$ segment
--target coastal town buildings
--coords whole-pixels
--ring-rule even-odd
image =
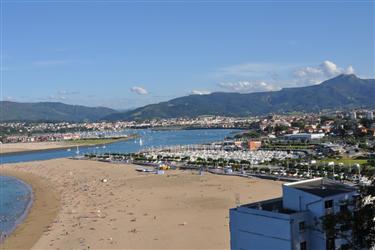
[[[367,111],[366,114],[366,119],[373,120],[374,118],[374,113],[371,111]]]
[[[249,140],[248,143],[248,148],[250,151],[254,151],[259,149],[262,145],[262,142],[258,140]]]
[[[354,120],[357,119],[357,115],[356,111],[352,111],[352,113],[351,111],[349,115],[350,119]]]
[[[325,135],[325,133],[299,133],[295,134],[288,134],[283,137],[288,140],[295,140],[306,141],[317,140],[323,138]]]
[[[357,195],[357,190],[351,186],[346,185],[335,181],[323,178],[317,178],[282,185],[282,197],[274,199],[243,205],[230,209],[230,223],[231,249],[264,250],[278,249],[299,250],[313,249],[322,250],[331,250],[336,249],[346,243],[345,240],[330,238],[322,228],[322,218],[326,215],[335,213],[348,209],[354,209]]]

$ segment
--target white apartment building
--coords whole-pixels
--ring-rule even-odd
[[[367,111],[366,114],[366,118],[370,120],[373,120],[374,118],[374,116],[373,111]]]
[[[354,120],[357,119],[357,115],[356,111],[353,111],[349,113],[349,115],[350,119]]]
[[[318,178],[286,184],[283,184],[282,189],[283,196],[279,198],[243,205],[230,209],[230,226],[231,250],[304,250],[308,249],[321,250],[329,250],[337,248],[346,242],[337,239],[329,238],[321,230],[321,217],[329,213],[335,213],[344,209],[352,209],[353,200],[357,197],[357,192],[354,187],[342,184],[335,181],[323,178]]]
[[[283,137],[287,140],[303,140],[308,141],[321,139],[326,135],[323,133],[297,133],[295,134],[287,134]]]

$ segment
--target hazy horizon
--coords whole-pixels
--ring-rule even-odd
[[[70,103],[66,102],[63,100],[49,100],[37,101],[23,102],[19,102],[15,100],[0,100],[1,101],[15,102],[22,103],[61,103],[65,104],[82,106],[93,107],[100,107],[111,108],[117,111],[122,112],[133,110],[139,108],[144,106],[137,106],[125,108],[115,108],[107,106],[105,106],[85,105],[77,103]],[[203,95],[215,93],[234,93],[247,94],[236,91],[229,92],[223,91],[214,91],[216,92],[204,93],[190,93],[187,95]],[[168,101],[172,100],[171,99],[167,99],[167,100],[160,101],[153,103],[149,103],[152,104],[157,104],[161,102]],[[326,80],[323,81],[315,84],[307,85],[305,86],[310,86],[317,85],[322,83]],[[174,98],[184,97],[182,96],[178,96]],[[280,91],[278,90],[269,90],[272,91]],[[340,75],[344,75],[346,74],[342,74]],[[351,74],[347,74],[345,75],[349,75]],[[331,79],[326,79],[329,80]],[[302,86],[297,86],[300,87]],[[254,92],[249,92],[252,93]],[[150,104],[145,104],[148,105]]]

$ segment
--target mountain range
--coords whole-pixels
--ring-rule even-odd
[[[89,121],[95,121],[99,120],[103,117],[116,112],[118,112],[114,110],[109,108],[101,107],[89,107],[77,105],[70,105],[57,102],[49,102],[27,103],[22,103],[6,101],[2,101],[0,104],[0,121],[68,121],[75,122],[88,120]]]
[[[202,115],[245,116],[264,115],[274,113],[305,112],[316,112],[327,109],[344,109],[362,107],[375,107],[375,79],[362,79],[352,74],[350,75],[340,75],[316,85],[303,87],[285,88],[277,91],[250,93],[229,93],[219,92],[203,95],[192,95],[176,98],[169,101],[149,105],[132,110],[122,112],[103,107],[88,107],[76,105],[71,105],[55,102],[23,103],[4,101],[0,102],[0,121],[92,121],[105,120],[109,121],[126,120],[143,120],[157,118],[195,117]]]
[[[352,74],[348,75],[343,74],[319,84],[311,86],[290,88],[285,88],[278,91],[263,92],[240,94],[242,93],[228,93],[218,92],[205,95],[190,95],[155,104],[148,105],[131,111],[111,114],[103,119],[108,120],[142,120],[154,118],[162,118],[193,117],[201,115],[245,116],[263,115],[273,113],[304,112],[317,112],[326,109],[338,109],[360,107],[375,107],[375,79],[361,79]]]

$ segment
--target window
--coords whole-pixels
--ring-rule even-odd
[[[333,209],[333,200],[328,200],[326,201],[325,202],[325,211],[326,215],[328,214],[332,214],[334,212]]]
[[[348,211],[348,205],[346,204],[342,204],[344,205],[340,205],[340,212],[344,212]]]
[[[349,228],[351,228],[349,223],[347,223],[340,226],[340,228],[341,231],[347,231],[351,229]]]
[[[333,200],[329,200],[325,201],[325,208],[327,209],[328,208],[332,208],[333,206]]]
[[[354,208],[358,208],[360,204],[360,196],[358,195],[353,195],[353,201],[352,199],[354,207]]]
[[[305,226],[305,221],[301,221],[300,223],[299,221],[299,231],[301,232],[305,230],[306,224]]]
[[[300,243],[300,250],[307,250],[307,245],[306,241],[304,241]]]
[[[327,238],[326,241],[326,250],[335,250],[335,239],[333,238]]]
[[[344,244],[340,246],[340,249],[343,250],[350,250],[350,246],[348,244]]]

